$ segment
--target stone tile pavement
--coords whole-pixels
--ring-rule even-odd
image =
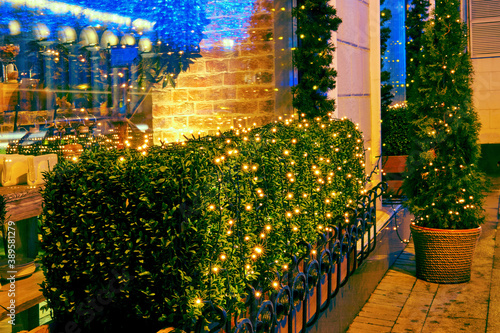
[[[482,332],[500,333],[500,237],[496,237],[499,226],[497,215],[500,191],[500,178],[491,179],[493,184],[486,200],[485,206],[487,217],[474,257],[471,279],[469,283],[455,284],[438,284],[426,282],[415,277],[414,243],[410,242],[391,269],[387,273],[348,329],[347,333],[417,332],[422,333],[444,333],[467,332],[473,333]]]

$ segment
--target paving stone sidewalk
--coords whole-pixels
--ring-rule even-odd
[[[475,333],[479,332],[500,333],[500,237],[496,237],[499,225],[497,215],[500,191],[500,178],[492,179],[493,186],[488,195],[485,206],[487,217],[474,257],[471,279],[469,283],[455,284],[441,284],[429,283],[415,278],[415,264],[413,243],[411,241],[391,269],[386,274],[372,295],[348,329],[348,333],[394,332],[445,333],[466,332]]]

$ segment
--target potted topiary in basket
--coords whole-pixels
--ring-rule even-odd
[[[470,57],[467,51],[467,29],[460,19],[460,2],[444,1],[436,3],[435,9],[425,27],[422,50],[420,54],[418,74],[415,78],[415,88],[419,90],[408,101],[413,130],[413,143],[407,162],[407,171],[403,186],[403,190],[407,197],[407,205],[416,218],[411,228],[415,246],[417,271],[417,277],[431,282],[442,283],[457,283],[470,281],[472,257],[477,240],[481,232],[481,225],[484,221],[484,212],[482,205],[486,188],[485,176],[478,170],[478,160],[480,156],[480,147],[478,143],[478,134],[480,127],[477,115],[473,108],[471,83],[472,67]]]

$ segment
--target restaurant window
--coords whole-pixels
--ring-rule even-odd
[[[295,80],[291,59],[293,44],[291,2],[279,0],[238,0],[215,1],[207,0],[134,1],[124,2],[82,0],[78,1],[6,0],[1,4],[0,39],[1,82],[0,87],[0,149],[13,153],[35,154],[50,150],[51,139],[64,144],[81,145],[80,150],[90,145],[101,144],[120,148],[180,141],[187,137],[210,135],[233,128],[260,126],[293,112],[290,88]]]

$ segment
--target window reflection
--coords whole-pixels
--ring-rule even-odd
[[[120,148],[183,140],[186,136],[211,134],[232,128],[264,125],[278,116],[292,113],[290,89],[293,73],[291,66],[291,50],[293,42],[291,27],[291,2],[255,0],[225,1],[189,0],[112,2],[108,1],[27,1],[9,0],[2,2],[0,24],[0,56],[2,76],[0,101],[1,141],[14,137],[9,152],[39,154],[58,148],[77,152],[96,144]],[[10,134],[24,132],[22,137]]]

